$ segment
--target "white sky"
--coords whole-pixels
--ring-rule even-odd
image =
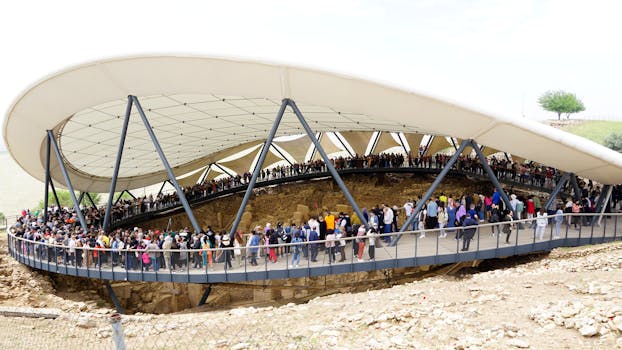
[[[228,1],[58,1],[4,1],[0,3],[0,30],[3,48],[0,58],[0,108],[6,111],[20,92],[42,77],[69,66],[91,60],[124,55],[158,53],[185,53],[252,58],[314,67],[378,80],[447,99],[482,110],[512,116],[536,119],[553,118],[553,114],[541,111],[536,101],[538,96],[549,89],[562,89],[576,93],[586,106],[583,118],[621,119],[622,47],[620,43],[622,2],[614,1],[511,0],[497,1],[476,0],[370,1]]]

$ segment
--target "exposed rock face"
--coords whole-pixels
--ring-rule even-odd
[[[307,220],[312,215],[316,216],[325,209],[337,213],[341,211],[352,213],[352,209],[338,187],[330,180],[321,180],[312,182],[257,189],[249,202],[239,227],[243,231],[247,231],[256,225],[264,225],[268,222],[290,222],[299,223]],[[401,206],[408,200],[423,195],[436,178],[432,176],[400,174],[382,174],[378,175],[344,175],[344,182],[360,207],[369,209],[382,203]],[[202,227],[212,226],[213,229],[229,229],[243,197],[242,193],[204,204],[193,210],[196,217]],[[455,195],[476,192],[492,193],[492,184],[482,181],[473,181],[460,177],[447,176],[437,191]],[[172,215],[172,228],[191,226],[185,213]],[[141,225],[148,227],[166,227],[169,218],[161,218]],[[389,177],[382,182],[382,186],[378,185],[379,178]]]

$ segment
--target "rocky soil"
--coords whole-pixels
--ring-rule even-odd
[[[205,312],[198,310],[166,315],[137,314],[122,317],[127,348],[158,349],[177,348],[246,349],[487,349],[529,348],[536,349],[622,349],[622,241],[611,244],[569,249],[557,249],[547,257],[516,266],[476,273],[467,273],[457,276],[439,276],[390,288],[359,293],[346,293],[316,298],[305,304],[290,304],[278,307],[248,307]],[[0,322],[11,327],[0,327],[0,348],[32,348],[47,344],[44,348],[70,348],[74,346],[112,349],[112,328],[108,320],[112,311],[108,306],[98,307],[95,297],[83,302],[56,295],[52,283],[43,275],[31,272],[5,255],[0,257],[0,288],[3,305],[57,308],[61,316],[55,320],[0,317]]]

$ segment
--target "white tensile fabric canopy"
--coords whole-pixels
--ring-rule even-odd
[[[475,140],[478,144],[504,151],[511,155],[544,164],[607,184],[622,183],[622,155],[588,140],[530,120],[491,115],[418,93],[348,76],[305,68],[251,61],[204,57],[145,56],[108,59],[70,68],[46,78],[25,91],[9,109],[4,123],[3,134],[9,152],[25,171],[41,181],[45,180],[46,129],[54,131],[75,190],[107,193],[114,166],[128,95],[137,96],[177,177],[219,160],[216,153],[245,144],[251,146],[262,142],[271,128],[282,100],[288,98],[295,101],[314,132],[359,131],[398,132],[445,136]],[[132,189],[164,181],[168,176],[134,107],[133,109],[117,185],[117,189]],[[297,119],[288,108],[276,136],[295,135],[304,133]],[[51,176],[60,187],[64,182],[56,159],[51,157]]]

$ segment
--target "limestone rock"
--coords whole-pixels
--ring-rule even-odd
[[[597,327],[590,325],[585,325],[579,329],[580,334],[585,337],[591,337],[599,333]]]
[[[509,339],[507,342],[508,345],[511,346],[518,348],[529,348],[530,346],[530,344],[526,341],[521,339],[515,338],[511,338],[513,339]]]
[[[243,342],[241,343],[239,343],[231,347],[231,350],[244,350],[249,348],[251,344]]]

